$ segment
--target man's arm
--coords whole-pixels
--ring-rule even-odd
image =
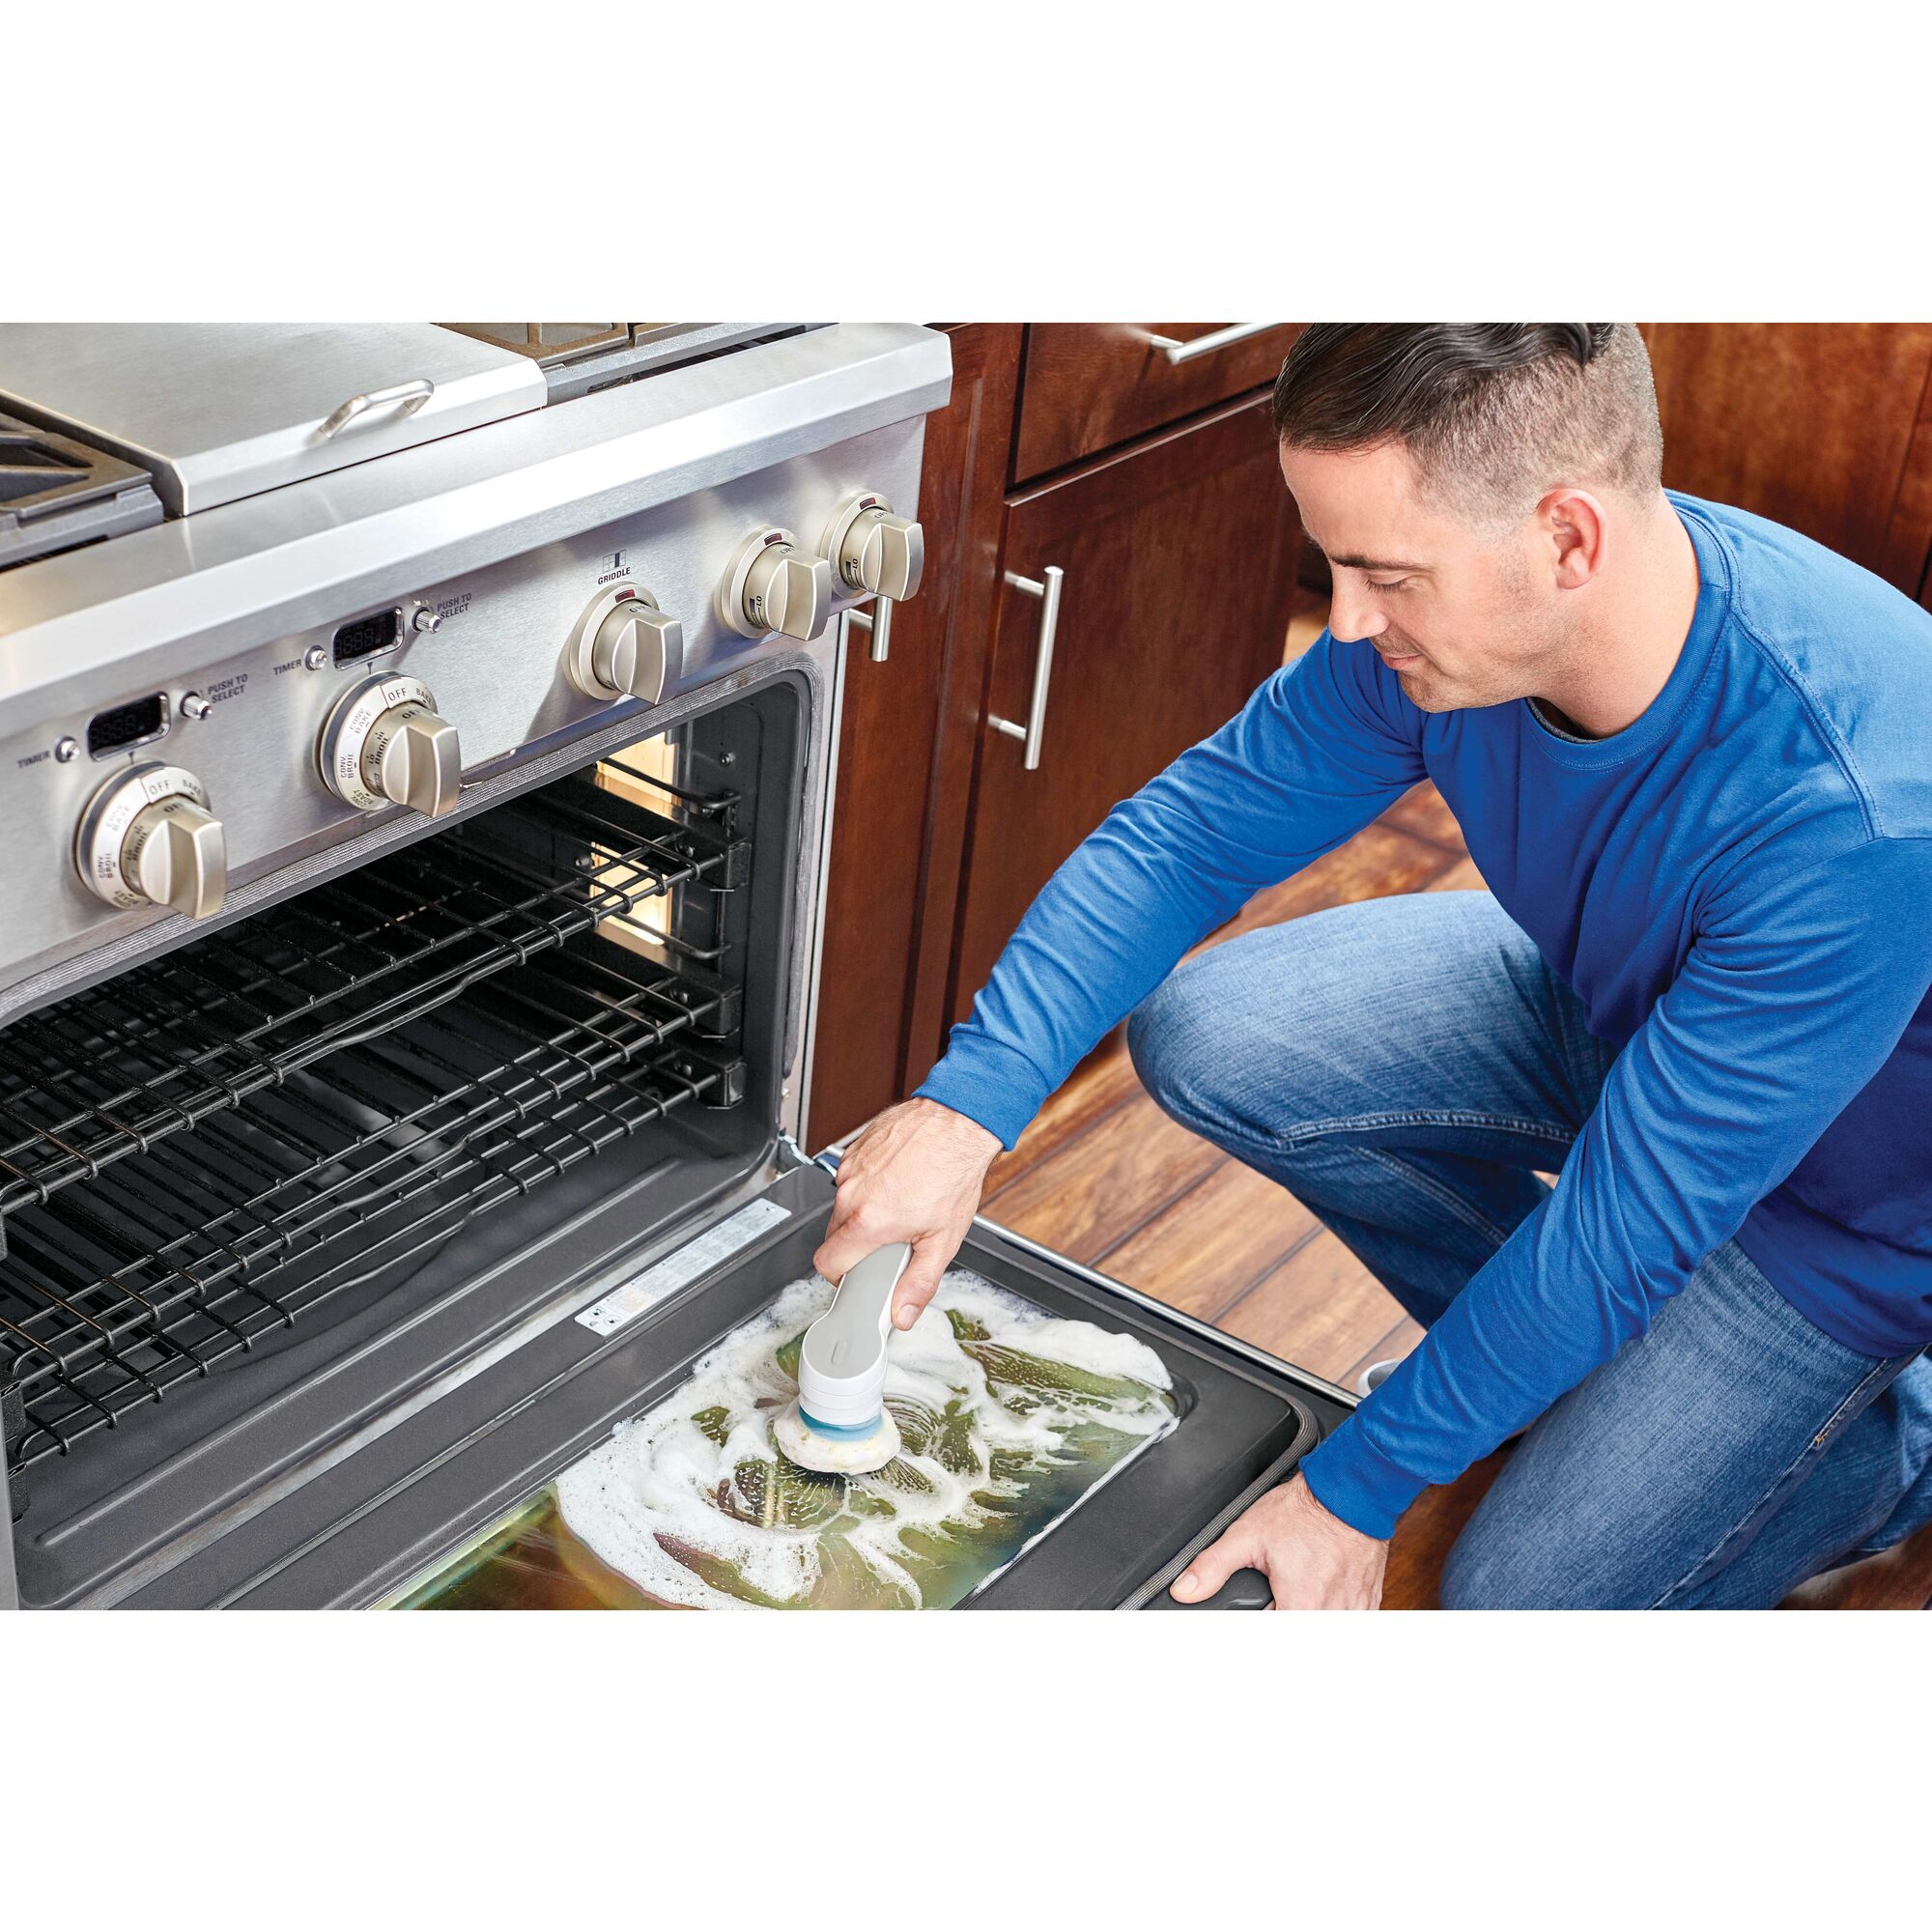
[[[911,1101],[881,1116],[840,1165],[838,1203],[814,1264],[831,1279],[884,1240],[910,1240],[915,1250],[895,1300],[902,1326],[928,1301],[971,1221],[986,1168],[1001,1146],[1011,1147],[1040,1105],[1085,1054],[1162,980],[1187,949],[1254,895],[1345,840],[1424,774],[1417,743],[1421,718],[1367,645],[1337,643],[1325,634],[1295,665],[1266,681],[1236,718],[1118,808],[1062,866],[1029,910],[942,1059]]]
[[[1647,1328],[1660,1306],[1784,1179],[1889,1056],[1932,981],[1932,839],[1879,838],[1756,891],[1736,890],[1713,908],[1677,980],[1617,1059],[1550,1195],[1512,1235],[1386,1383],[1303,1464],[1307,1485],[1325,1509],[1360,1532],[1382,1539],[1424,1486],[1451,1481]]]
[[[1341,843],[1424,775],[1415,733],[1421,720],[1367,646],[1336,642],[1325,634],[1299,662],[1264,682],[1238,715],[1115,810],[1057,871],[1025,916],[943,1058],[918,1092],[981,1122],[1009,1149],[1039,1107],[1092,1047],[1164,979],[1186,951],[1264,887],[1279,882]]]

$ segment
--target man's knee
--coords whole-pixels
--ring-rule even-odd
[[[1243,1138],[1272,1140],[1297,1108],[1293,1030],[1283,1033],[1248,960],[1240,956],[1240,940],[1183,965],[1151,994],[1128,1018],[1128,1050],[1140,1081],[1168,1114],[1201,1133],[1231,1128]]]
[[[1489,1532],[1474,1522],[1457,1539],[1444,1564],[1438,1591],[1442,1609],[1518,1609],[1557,1607],[1549,1600],[1548,1579],[1541,1565],[1528,1559],[1528,1552],[1505,1533]]]
[[[1165,1111],[1192,1124],[1214,1113],[1224,1081],[1219,1058],[1225,1047],[1225,1031],[1217,1036],[1208,997],[1197,987],[1197,973],[1191,965],[1169,976],[1129,1016],[1126,1033],[1129,1055],[1140,1081]]]
[[[1335,1027],[1345,1022],[1351,976],[1332,969],[1321,949],[1319,916],[1239,937],[1183,965],[1148,997],[1128,1019],[1128,1048],[1141,1082],[1170,1115],[1200,1132],[1228,1128],[1240,1142],[1277,1142],[1302,1121],[1333,1112]]]
[[[1633,1561],[1634,1552],[1603,1540],[1604,1524],[1596,1534],[1584,1523],[1572,1533],[1557,1527],[1545,1514],[1529,1520],[1514,1510],[1490,1512],[1487,1497],[1449,1551],[1440,1578],[1439,1599],[1443,1609],[1547,1609],[1644,1607],[1651,1589],[1642,1561]]]

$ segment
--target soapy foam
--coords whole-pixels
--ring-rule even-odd
[[[1097,1425],[1121,1452],[1172,1426],[1171,1378],[1157,1353],[1134,1338],[1051,1316],[966,1269],[952,1269],[914,1328],[893,1335],[884,1398],[906,1438],[885,1470],[856,1477],[809,1474],[781,1455],[772,1430],[797,1383],[779,1357],[832,1300],[833,1288],[816,1275],[790,1284],[770,1308],[699,1358],[684,1387],[557,1479],[558,1504],[568,1527],[605,1562],[656,1601],[697,1607],[804,1605],[815,1594],[920,1605],[922,1554],[1009,1524],[1030,1477],[1067,1465],[1069,1435]]]

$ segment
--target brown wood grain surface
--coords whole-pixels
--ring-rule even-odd
[[[1932,420],[1921,420],[1914,432],[1895,501],[1880,574],[1910,592],[1916,572],[1919,601],[1932,609]]]
[[[1383,815],[1383,822],[1461,856],[1465,849],[1460,826],[1435,784],[1417,785]]]
[[[961,1017],[1015,925],[1054,869],[1113,807],[1234,714],[1279,661],[1293,596],[1293,570],[1301,527],[1281,486],[1265,417],[1240,404],[1009,502],[1003,570],[1038,580],[1049,563],[1065,570],[1039,769],[1025,771],[1021,745],[983,726],[974,787],[951,1010]],[[1027,719],[1042,611],[1038,600],[1008,587],[997,616],[987,712],[1012,722]]]
[[[1213,1147],[1173,1122],[1143,1091],[1053,1154],[1019,1175],[984,1206],[991,1218],[1077,1260],[1092,1264],[1189,1188],[1224,1158]]]
[[[1095,1123],[1101,1117],[1143,1092],[1124,1048],[1124,1029],[1120,1029],[1100,1045],[1046,1103],[1013,1150],[995,1158],[984,1185],[987,1198],[995,1197],[1008,1182]]]
[[[1315,1236],[1320,1225],[1312,1213],[1276,1182],[1240,1163],[1224,1159],[1208,1170],[1204,1179],[1125,1239],[1104,1251],[1099,1262],[1106,1273],[1208,1321],[1218,1321],[1232,1304],[1277,1266],[1282,1257]]]
[[[927,557],[920,595],[895,610],[890,659],[872,663],[864,632],[854,632],[846,668],[807,1146],[818,1148],[843,1136],[916,1086],[942,1049],[950,944],[991,611],[1020,340],[1019,325],[987,325],[953,331],[953,390],[948,407],[927,418],[919,510]]]
[[[1487,890],[1486,884],[1473,861],[1464,857],[1432,881],[1427,889],[1431,891]]]
[[[1402,830],[1383,819],[1369,826],[1351,839],[1278,886],[1260,895],[1203,946],[1222,944],[1248,931],[1329,907],[1424,889],[1457,861],[1457,855]]]
[[[1915,494],[1901,506],[1908,462],[1932,372],[1932,324],[1671,324],[1641,325],[1650,350],[1664,437],[1664,480],[1669,486],[1753,511],[1802,531],[1917,595],[1924,573],[1932,506]]]
[[[979,747],[1005,526],[1004,479],[1010,453],[1022,336],[1018,325],[981,325],[953,334],[955,393],[964,380],[976,384],[970,450],[964,462],[968,484],[958,528],[957,582],[948,622],[941,721],[936,763],[929,780],[925,863],[921,882],[918,934],[908,1026],[903,1091],[910,1094],[943,1051],[948,1029],[954,937],[975,765]]]
[[[1013,476],[1021,484],[1272,382],[1300,325],[1284,325],[1177,367],[1147,342],[1151,332],[1189,342],[1223,326],[1216,324],[1034,324],[1029,327]]]
[[[1338,1384],[1402,1320],[1403,1310],[1333,1234],[1324,1230],[1297,1249],[1221,1316],[1216,1325]]]

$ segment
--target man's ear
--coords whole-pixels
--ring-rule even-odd
[[[1549,492],[1540,502],[1535,515],[1548,542],[1555,585],[1561,589],[1577,589],[1588,583],[1605,565],[1609,525],[1601,501],[1585,491],[1567,489]]]

